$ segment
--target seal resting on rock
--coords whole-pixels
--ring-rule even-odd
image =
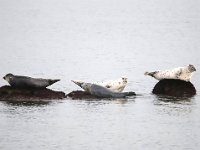
[[[47,79],[37,78],[33,78],[26,76],[22,76],[14,75],[10,73],[6,75],[2,78],[5,80],[13,87],[18,88],[45,88],[55,83],[56,82],[60,81],[60,79]]]
[[[81,87],[87,91],[92,95],[99,98],[124,98],[128,96],[131,96],[136,95],[135,92],[125,92],[119,93],[121,92],[115,92],[105,87],[99,85],[88,83],[83,83],[79,85],[81,86],[79,87]]]
[[[122,92],[124,89],[127,83],[127,78],[123,77],[122,78],[115,80],[110,80],[102,82],[96,82],[91,84],[94,84],[99,85],[107,88],[114,92]],[[72,80],[72,82],[73,82],[82,88],[86,91],[88,90],[86,89],[85,88],[80,86],[80,85],[86,82],[83,81],[77,80]]]
[[[176,79],[183,80],[189,82],[191,78],[194,71],[196,71],[196,69],[193,65],[189,65],[185,67],[180,67],[172,69],[160,71],[149,72],[145,72],[144,75],[148,75],[153,77],[158,80],[167,79]]]

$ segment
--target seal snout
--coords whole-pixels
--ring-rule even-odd
[[[4,75],[3,79],[5,80],[6,79]]]
[[[127,83],[128,78],[124,77],[122,77],[123,82]]]

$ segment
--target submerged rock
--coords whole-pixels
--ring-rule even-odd
[[[163,95],[178,97],[191,97],[195,95],[196,94],[196,90],[194,86],[191,82],[187,82],[182,80],[172,79],[164,79],[162,80],[161,80],[157,83],[153,89],[152,93],[154,94]]]
[[[0,101],[34,101],[47,100],[51,100],[55,99],[57,100],[62,99],[66,97],[64,92],[58,91],[54,91],[46,88],[42,89],[24,89],[14,88],[10,86],[4,86],[0,87]]]

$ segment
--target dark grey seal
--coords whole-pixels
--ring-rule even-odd
[[[12,87],[19,88],[45,88],[55,83],[56,82],[60,81],[60,79],[53,79],[55,80],[50,79],[34,78],[33,78],[26,76],[22,76],[14,75],[10,73],[6,75],[2,78],[5,79]]]
[[[121,92],[115,92],[111,91],[111,90],[99,85],[88,83],[84,83],[80,85],[83,89],[89,89],[87,90],[91,95],[101,98],[124,98],[128,96],[131,96],[136,95],[135,92],[125,92],[119,93]]]

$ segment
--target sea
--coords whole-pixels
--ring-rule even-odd
[[[9,72],[18,75],[23,75],[40,78],[62,79],[48,88],[57,91],[62,91],[67,94],[75,90],[82,90],[70,80],[80,80],[90,82],[113,80],[123,77],[128,77],[128,83],[124,91],[135,91],[137,96],[121,99],[74,99],[66,98],[62,100],[57,100],[41,102],[16,102],[0,101],[0,150],[7,150],[88,150],[120,150],[124,149],[131,150],[200,150],[200,94],[200,6],[200,1],[190,0],[95,0],[0,0],[0,86],[9,85],[2,77]],[[185,66],[193,64],[197,70],[192,77],[191,81],[198,93],[192,98],[170,98],[162,97],[152,94],[152,89],[158,81],[152,77],[144,76],[144,71],[151,71],[162,70]]]

